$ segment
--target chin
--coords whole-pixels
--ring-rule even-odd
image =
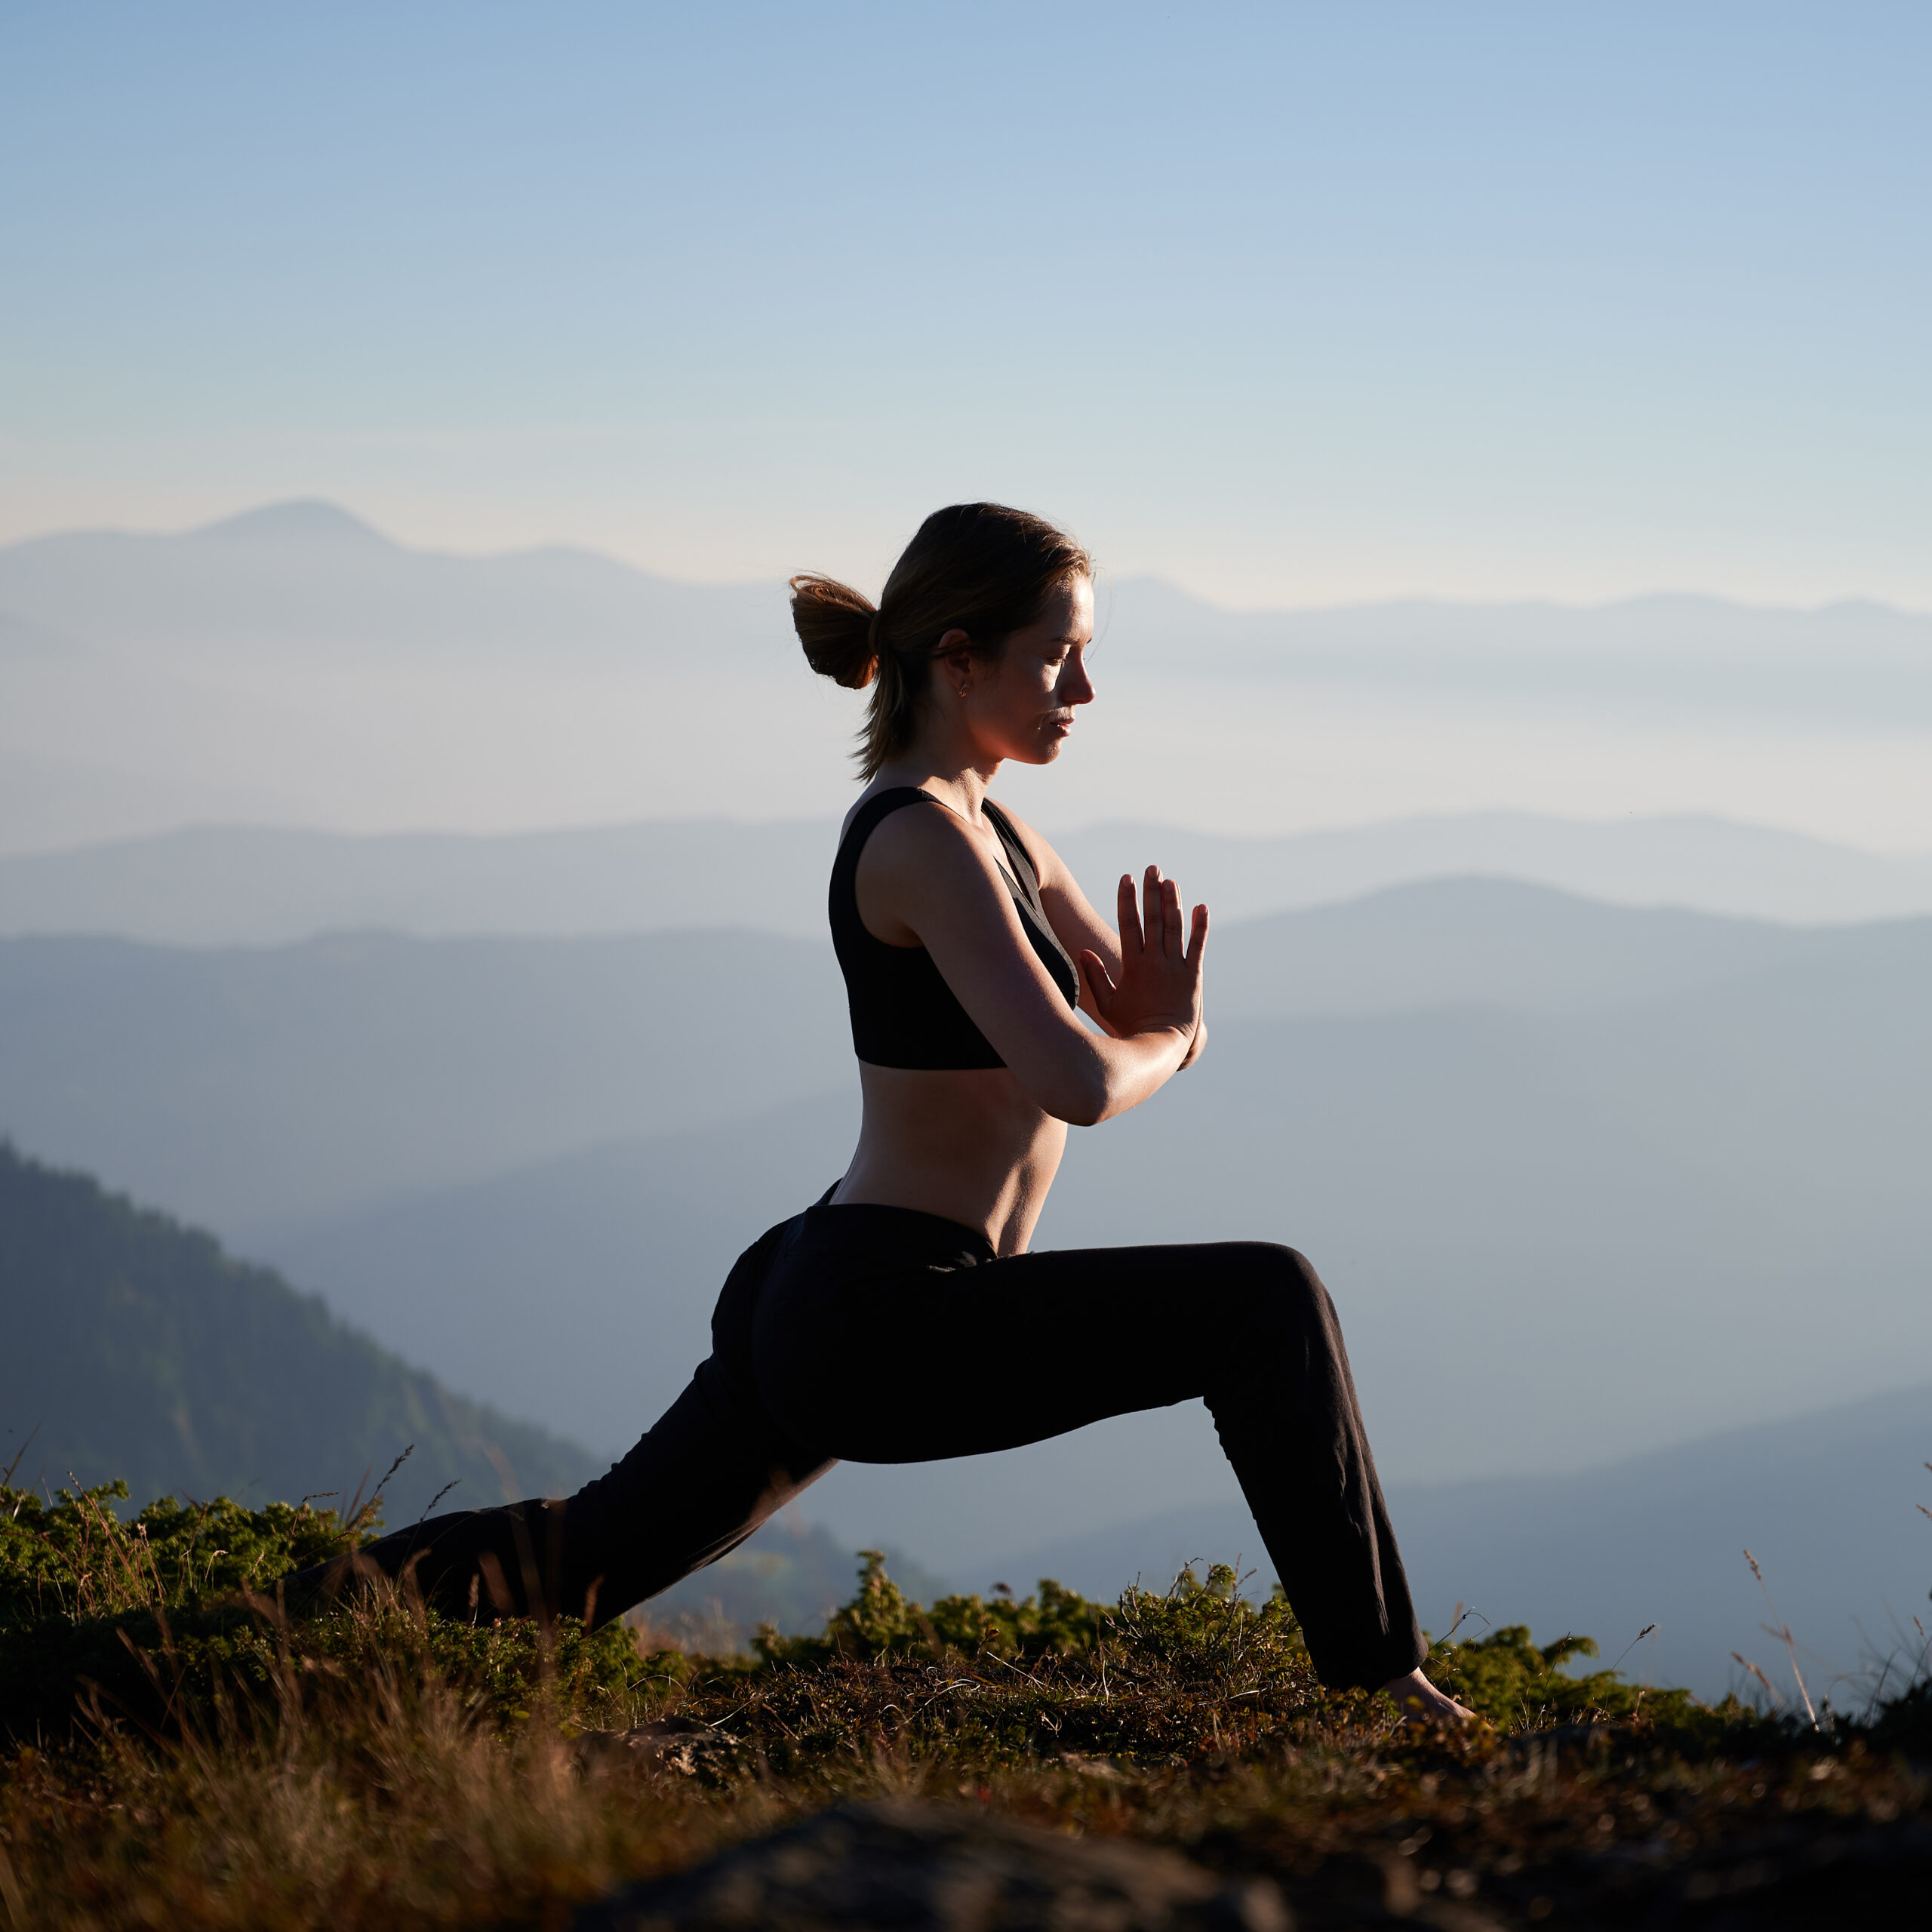
[[[1050,764],[1058,757],[1061,747],[1059,741],[1051,741],[1043,744],[1036,742],[1022,747],[1014,747],[1002,755],[1004,762],[1032,765]]]

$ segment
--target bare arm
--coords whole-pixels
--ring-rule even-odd
[[[1093,1124],[1137,1105],[1158,1088],[1185,1060],[1199,1020],[1200,946],[1204,941],[1205,912],[1198,912],[1196,943],[1184,944],[1177,897],[1171,885],[1155,888],[1143,917],[1135,912],[1132,947],[1115,947],[1118,973],[1091,946],[1081,961],[1084,989],[1108,1035],[1099,1037],[1080,1025],[1026,939],[1007,888],[989,854],[949,813],[923,810],[895,813],[875,831],[861,856],[856,882],[861,917],[869,930],[889,943],[924,944],[956,997],[1029,1094],[1044,1112],[1075,1124]]]

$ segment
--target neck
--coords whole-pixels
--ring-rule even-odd
[[[938,795],[971,823],[978,823],[981,804],[1002,762],[999,758],[983,761],[956,755],[949,755],[946,747],[916,743],[906,755],[881,768],[878,781],[884,785],[915,786]]]

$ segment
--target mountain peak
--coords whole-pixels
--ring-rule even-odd
[[[259,507],[205,526],[192,534],[198,539],[228,543],[392,548],[391,540],[340,506],[321,500],[294,500]]]

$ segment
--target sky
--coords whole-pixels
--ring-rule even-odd
[[[1932,609],[1932,10],[1907,5],[1025,5],[68,6],[0,5],[0,543],[60,528],[182,528],[271,500],[327,497],[413,543],[474,552],[567,541],[681,578],[731,580],[822,568],[875,583],[918,518],[939,502],[990,494],[1054,515],[1122,574],[1158,574],[1225,605],[1307,605],[1410,595],[1592,601],[1665,589],[1806,605],[1854,595]]]

